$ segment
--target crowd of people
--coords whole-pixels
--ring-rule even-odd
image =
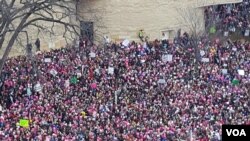
[[[0,83],[0,140],[9,141],[43,141],[89,141],[93,140],[100,141],[168,141],[183,140],[216,141],[221,140],[221,124],[250,124],[250,51],[250,43],[237,41],[222,41],[218,39],[210,41],[200,40],[197,48],[193,48],[189,37],[186,32],[184,36],[178,37],[175,41],[162,43],[159,41],[139,43],[131,42],[127,45],[112,43],[104,47],[92,45],[87,40],[81,40],[79,44],[49,52],[37,52],[33,59],[22,56],[8,59],[3,70]],[[20,119],[29,120],[29,127],[24,127],[20,125]],[[200,51],[200,59],[195,55],[196,49]]]
[[[233,33],[237,32],[240,35],[249,37],[250,35],[249,31],[250,29],[250,16],[249,18],[250,12],[250,1],[248,0],[243,0],[243,2],[235,4],[222,5],[214,6],[207,7],[205,11],[206,23],[207,26],[216,25],[218,29],[222,29],[224,36],[228,36],[229,33]]]

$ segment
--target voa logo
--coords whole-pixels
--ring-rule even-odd
[[[228,136],[234,135],[232,136],[246,136],[246,133],[244,129],[238,130],[240,129],[226,129],[226,131]]]

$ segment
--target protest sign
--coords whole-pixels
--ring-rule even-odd
[[[108,70],[108,74],[111,74],[111,76],[114,72],[114,67],[109,67]]]
[[[91,58],[93,58],[97,55],[96,54],[92,52],[89,54]]]
[[[240,70],[239,68],[238,73],[240,75],[245,75],[245,71],[244,70]]]
[[[45,58],[44,61],[45,62],[47,63],[51,62],[51,58]]]
[[[58,72],[54,69],[51,69],[50,71],[50,75],[51,74],[54,76],[56,76]]]
[[[249,36],[250,30],[245,30],[244,36],[247,36],[245,37]]]
[[[29,127],[29,120],[24,119],[20,119],[19,124],[21,127],[25,127],[25,128]]]
[[[165,79],[159,79],[157,83],[161,84],[165,84],[166,83]]]
[[[31,96],[32,92],[31,93],[31,88],[29,86],[27,89],[27,95],[30,96]]]
[[[227,69],[222,69],[222,74],[227,74],[228,73]]]
[[[167,56],[167,61],[171,62],[173,58],[173,55],[169,54]]]
[[[167,55],[162,55],[162,60],[165,64],[167,61]]]
[[[201,56],[204,56],[205,55],[205,51],[201,50],[200,53]]]
[[[166,55],[162,55],[162,60],[164,63],[169,62],[171,62],[173,58],[174,57],[170,54],[164,54]]]
[[[123,41],[122,44],[123,46],[128,47],[129,43],[129,39],[128,41],[127,39]]]
[[[209,62],[209,58],[202,58],[202,62]]]
[[[228,37],[229,32],[227,31],[225,31],[224,34],[225,37]]]
[[[233,85],[239,85],[239,80],[235,79],[233,79],[232,82]]]
[[[77,77],[73,76],[72,78],[71,76],[70,83],[72,84],[76,84],[77,82]]]
[[[40,83],[37,83],[34,87],[35,91],[37,92],[41,92],[42,91],[42,87]]]
[[[214,26],[212,26],[209,31],[211,33],[209,34],[214,34],[216,31],[216,27]]]

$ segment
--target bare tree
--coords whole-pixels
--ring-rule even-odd
[[[184,28],[186,28],[187,31],[188,29],[189,37],[188,35],[189,46],[193,48],[194,48],[195,52],[196,60],[199,60],[199,51],[198,44],[199,46],[199,41],[201,37],[206,35],[206,31],[204,29],[205,26],[204,23],[200,22],[202,21],[202,16],[199,9],[192,7],[184,7],[186,8],[181,8],[177,10],[181,13],[180,14],[181,18],[180,21],[185,23]]]
[[[0,75],[1,73],[5,62],[15,42],[18,41],[20,33],[25,31],[29,28],[35,29],[38,31],[48,32],[51,34],[55,35],[54,29],[58,26],[55,25],[62,25],[64,29],[60,29],[63,31],[63,36],[67,41],[67,38],[75,38],[79,33],[79,25],[77,22],[73,22],[68,18],[76,17],[76,21],[81,19],[80,15],[76,15],[76,9],[75,4],[76,0],[0,0],[0,48],[4,53],[0,63]],[[29,44],[27,38],[27,44]],[[6,47],[3,45],[6,44]]]
[[[183,23],[185,29],[188,30],[189,34],[189,42],[188,46],[194,49],[195,51],[195,57],[197,64],[201,59],[199,47],[199,42],[202,41],[205,45],[209,43],[209,41],[213,40],[219,36],[222,41],[226,37],[221,36],[222,34],[218,28],[218,23],[220,23],[220,19],[216,16],[217,14],[215,10],[216,6],[210,5],[208,11],[206,11],[207,6],[205,6],[209,3],[205,1],[207,0],[201,1],[203,2],[198,1],[193,5],[187,6],[183,6],[179,8],[177,8],[178,13],[179,11],[180,18],[180,22]],[[211,31],[211,27],[213,31]]]
[[[201,60],[200,49],[200,42],[202,42],[205,46],[209,46],[210,41],[213,40],[219,36],[217,35],[221,35],[221,32],[219,32],[216,29],[217,22],[219,22],[216,16],[214,15],[216,15],[215,11],[212,11],[211,15],[207,15],[205,14],[206,2],[205,0],[202,2],[198,1],[195,3],[191,5],[187,6],[181,6],[176,9],[179,13],[180,17],[179,21],[184,25],[184,31],[185,29],[188,33],[188,38],[187,36],[188,41],[185,45],[186,48],[191,48],[195,51],[193,55],[192,53],[190,57],[194,55],[195,60],[195,67],[194,76],[198,76],[198,66]],[[214,32],[213,30],[211,34],[211,28],[213,28]],[[209,16],[209,18],[205,17]]]

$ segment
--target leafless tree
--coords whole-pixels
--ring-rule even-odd
[[[221,34],[216,28],[217,22],[220,22],[216,18],[215,13],[212,13],[212,15],[210,15],[209,19],[206,19],[205,15],[206,1],[204,0],[203,3],[201,2],[191,5],[187,6],[181,6],[176,9],[179,13],[180,17],[179,21],[184,25],[184,30],[188,31],[188,42],[186,46],[187,48],[191,48],[194,50],[195,66],[194,76],[197,76],[199,62],[201,61],[200,48],[199,48],[201,40],[205,46],[209,46],[209,43],[213,40],[219,36],[221,36],[220,39],[224,38]],[[211,27],[215,27],[215,33],[210,34],[210,31]]]
[[[211,5],[212,12],[209,12],[209,15],[206,15],[205,12],[207,2],[205,0],[202,2],[198,2],[197,0],[196,4],[188,6],[183,6],[176,8],[179,13],[180,17],[179,21],[183,24],[185,29],[188,30],[189,34],[189,47],[190,47],[194,48],[195,52],[195,58],[197,63],[201,60],[199,46],[199,42],[202,41],[205,45],[209,43],[211,41],[218,37],[222,40],[226,37],[221,36],[222,33],[217,28],[217,24],[220,23],[219,19],[214,15],[216,15],[216,11],[214,10],[214,6]],[[215,26],[215,33],[210,33],[210,29]],[[207,17],[205,16],[209,16],[209,18]]]
[[[181,18],[180,21],[184,22],[184,29],[185,27],[187,31],[188,30],[189,35],[188,40],[189,38],[189,46],[191,46],[195,51],[196,60],[199,60],[199,50],[198,46],[200,38],[205,35],[206,31],[205,32],[204,27],[205,25],[201,22],[202,20],[202,16],[199,10],[199,9],[192,7],[186,7],[184,8],[179,8],[178,10],[180,13]]]
[[[76,4],[77,0],[0,0],[0,50],[4,53],[0,63],[0,74],[1,74],[4,64],[7,59],[10,52],[15,42],[20,40],[19,37],[22,32],[26,32],[27,29],[31,28],[38,31],[47,32],[54,35],[56,34],[54,31],[57,25],[61,25],[65,29],[59,29],[63,31],[63,36],[65,39],[70,38],[74,38],[79,35],[80,28],[78,23],[80,23],[75,21],[81,20],[81,16],[77,15],[76,8]],[[77,18],[74,20],[68,20],[73,17]],[[27,45],[29,41],[27,38]]]

